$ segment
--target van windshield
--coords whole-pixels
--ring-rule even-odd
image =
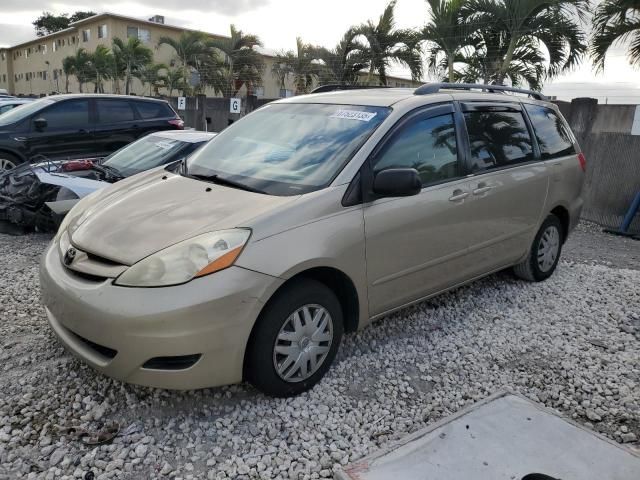
[[[14,108],[0,115],[0,126],[10,125],[23,120],[33,113],[38,111],[43,108],[54,103],[54,100],[43,98]]]
[[[187,161],[187,174],[192,177],[218,179],[270,194],[286,196],[306,193],[323,188],[329,184],[373,132],[389,114],[390,108],[346,105],[284,103],[268,105],[254,112],[223,131]]]

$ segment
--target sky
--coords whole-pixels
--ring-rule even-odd
[[[347,28],[370,19],[376,20],[382,12],[388,0],[323,0],[319,3],[296,0],[187,0],[188,8],[176,8],[181,3],[174,0],[113,0],[109,2],[102,0],[53,1],[49,0],[0,0],[0,46],[9,46],[34,38],[35,34],[31,22],[44,11],[55,13],[73,12],[77,10],[90,10],[98,12],[112,12],[147,19],[155,14],[164,15],[167,23],[219,34],[227,34],[232,23],[244,31],[259,35],[268,51],[294,50],[297,35],[308,43],[332,47],[337,43]],[[545,84],[544,93],[557,96],[561,99],[589,96],[598,98],[601,103],[640,103],[640,69],[635,70],[627,64],[624,45],[613,49],[607,59],[604,72],[596,73],[588,62],[574,70]],[[399,28],[414,28],[426,24],[428,13],[425,0],[397,0],[396,21]],[[391,75],[408,76],[408,71],[397,66],[392,68]]]

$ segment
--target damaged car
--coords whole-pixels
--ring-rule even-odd
[[[93,158],[63,161],[50,161],[43,157],[34,163],[20,165],[13,169],[0,174],[0,222],[7,233],[19,233],[32,230],[44,232],[55,230],[60,221],[79,199],[93,192],[118,181],[150,169],[184,159],[216,135],[213,133],[191,131],[166,131],[150,134],[124,147],[103,159]]]

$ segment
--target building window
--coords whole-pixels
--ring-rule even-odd
[[[127,36],[128,38],[132,37],[137,38],[141,41],[145,43],[150,43],[151,39],[150,32],[149,30],[136,27],[128,26],[127,29]]]
[[[285,98],[292,97],[293,95],[293,91],[289,89],[280,89],[280,96],[281,98]]]
[[[90,33],[91,33],[90,29],[87,29],[82,31],[82,36],[83,42],[88,42],[90,39]]]
[[[263,98],[264,96],[264,87],[260,86],[261,87],[255,87],[254,90],[254,95],[258,98]]]
[[[42,75],[43,80],[47,80],[48,79],[47,72],[48,71],[44,71],[43,70]]]
[[[107,25],[105,24],[98,26],[98,38],[106,38],[107,36]]]
[[[52,52],[56,52],[57,50],[57,44],[55,40],[52,44]]]
[[[48,45],[45,44],[41,45],[42,49],[42,51],[43,55],[47,53],[47,46]]]

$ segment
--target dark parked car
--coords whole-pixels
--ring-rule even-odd
[[[184,122],[166,101],[153,99],[114,95],[81,95],[60,95],[43,98],[0,115],[0,170],[8,169],[40,155],[53,160],[93,157],[104,157],[142,136],[151,132],[184,128]]]

